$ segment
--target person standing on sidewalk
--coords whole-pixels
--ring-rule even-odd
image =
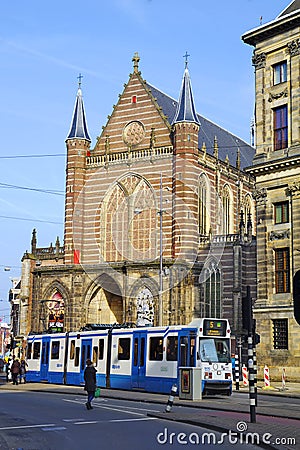
[[[20,372],[19,370],[20,378],[20,384],[22,383],[22,379],[24,384],[26,383],[26,366],[28,366],[28,365],[24,359],[22,359],[20,365]]]
[[[20,371],[20,363],[18,358],[15,358],[12,364],[11,369],[13,385],[18,385],[18,378]]]
[[[85,402],[86,407],[88,410],[93,409],[91,403],[95,396],[96,387],[96,370],[91,360],[87,358],[86,363],[86,367],[84,372],[84,376],[85,386],[84,388],[87,392],[88,398],[86,404]]]

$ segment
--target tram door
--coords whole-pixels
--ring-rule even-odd
[[[182,331],[179,335],[179,363],[178,367],[194,367],[196,364],[196,333],[192,331]]]
[[[48,381],[49,362],[50,344],[50,337],[43,337],[42,343],[41,358],[41,371],[40,369],[41,376],[41,380],[45,380]]]
[[[132,370],[132,388],[136,388],[145,389],[146,360],[146,332],[133,332],[133,347]]]
[[[81,350],[80,369],[80,382],[83,383],[84,381],[84,372],[86,365],[86,360],[91,358],[92,352],[91,354],[92,348],[92,339],[83,339],[81,345]]]

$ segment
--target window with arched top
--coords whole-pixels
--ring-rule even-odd
[[[230,234],[231,230],[231,199],[230,190],[228,186],[223,187],[222,198],[222,234],[226,235]]]
[[[141,326],[142,325],[153,325],[154,319],[154,298],[152,293],[147,287],[143,287],[140,291],[137,296],[136,303],[137,301],[137,324]]]
[[[157,257],[158,245],[158,235],[157,237],[158,225],[157,208],[155,194],[151,186],[143,177],[133,174],[128,174],[115,183],[105,197],[101,207],[99,216],[100,234],[99,244],[105,261],[121,261],[128,260],[141,261],[152,260]]]
[[[245,197],[243,204],[243,215],[245,224],[247,224],[247,223],[249,216],[251,220],[252,214],[252,203],[251,196],[247,194]]]
[[[205,174],[201,174],[199,178],[198,191],[198,230],[200,235],[207,235],[209,231],[209,214],[210,204],[209,187],[209,183],[207,178]]]
[[[200,285],[201,293],[201,301],[202,305],[201,309],[202,313],[207,317],[211,317],[220,318],[222,314],[221,295],[221,269],[213,259],[204,269],[204,282]]]

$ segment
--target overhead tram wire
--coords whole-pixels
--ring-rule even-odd
[[[53,190],[44,189],[32,188],[24,186],[12,185],[13,184],[1,183],[0,181],[0,188],[6,188],[17,189],[33,191],[50,194],[55,195],[64,196],[64,192],[63,191]]]
[[[29,218],[17,217],[0,215],[0,218],[4,219],[17,220],[34,222],[38,222],[52,224],[59,225],[63,225],[63,222],[59,222],[48,220],[37,219],[33,218]]]
[[[36,158],[53,157],[66,157],[66,154],[40,154],[36,155],[14,155],[0,156],[0,159],[11,159],[28,158]]]

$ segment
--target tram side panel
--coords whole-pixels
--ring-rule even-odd
[[[66,337],[62,334],[57,335],[53,335],[33,336],[28,338],[27,351],[27,364],[28,364],[26,377],[29,382],[45,382],[57,384],[61,384],[65,381],[63,377],[64,373],[65,349],[66,343]]]
[[[132,332],[121,330],[112,332],[111,349],[110,381],[110,387],[120,389],[131,389],[132,381],[131,377],[132,371],[132,336],[133,338]]]
[[[178,371],[178,332],[172,332],[165,334],[161,329],[158,333],[149,331],[147,338],[147,345],[148,349],[146,363],[145,386],[145,390],[150,392],[165,393],[169,393],[174,383],[177,383]]]

